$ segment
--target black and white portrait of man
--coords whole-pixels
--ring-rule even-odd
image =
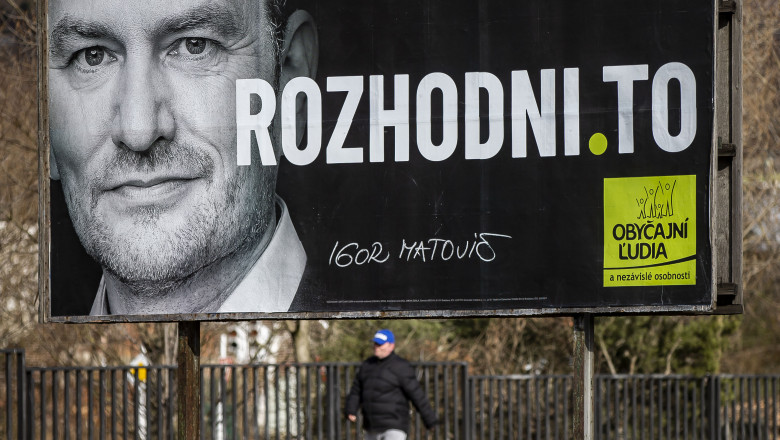
[[[60,180],[68,212],[81,244],[103,270],[90,315],[127,315],[248,312],[285,312],[291,307],[308,259],[283,200],[276,195],[277,166],[236,166],[236,79],[261,78],[281,90],[292,77],[315,77],[318,57],[317,33],[312,17],[301,9],[285,15],[277,0],[150,0],[142,3],[117,0],[51,0],[48,11],[49,49],[49,124],[52,180]],[[305,102],[298,111],[305,113]]]

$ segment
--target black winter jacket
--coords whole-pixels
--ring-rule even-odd
[[[358,407],[362,405],[364,429],[368,431],[380,431],[390,429],[398,429],[408,433],[410,420],[408,400],[412,402],[421,416],[426,428],[431,428],[437,423],[436,416],[428,401],[424,391],[416,377],[414,368],[404,359],[394,353],[381,360],[374,355],[362,363],[347,398],[345,410],[346,415],[357,414]]]

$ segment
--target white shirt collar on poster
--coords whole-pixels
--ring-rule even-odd
[[[306,254],[291,220],[285,203],[278,196],[276,200],[281,210],[281,215],[273,236],[268,246],[246,276],[220,307],[217,313],[258,313],[287,312],[298,289],[306,264]],[[106,286],[102,277],[97,294],[90,312],[91,316],[109,315]]]

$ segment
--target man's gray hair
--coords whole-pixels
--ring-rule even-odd
[[[281,59],[284,42],[285,32],[290,11],[286,11],[286,0],[267,0],[266,4],[267,14],[271,26],[270,30],[274,48],[274,54],[277,60],[275,76],[276,80],[274,87],[278,89],[281,70]]]

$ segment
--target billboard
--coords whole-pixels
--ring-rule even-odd
[[[141,7],[116,0],[49,0],[45,12],[42,149],[49,220],[42,235],[43,319],[54,321],[186,320],[396,316],[536,315],[588,312],[707,312],[714,308],[712,199],[715,162],[715,10],[713,1],[481,1],[473,0],[292,2],[168,0]]]

